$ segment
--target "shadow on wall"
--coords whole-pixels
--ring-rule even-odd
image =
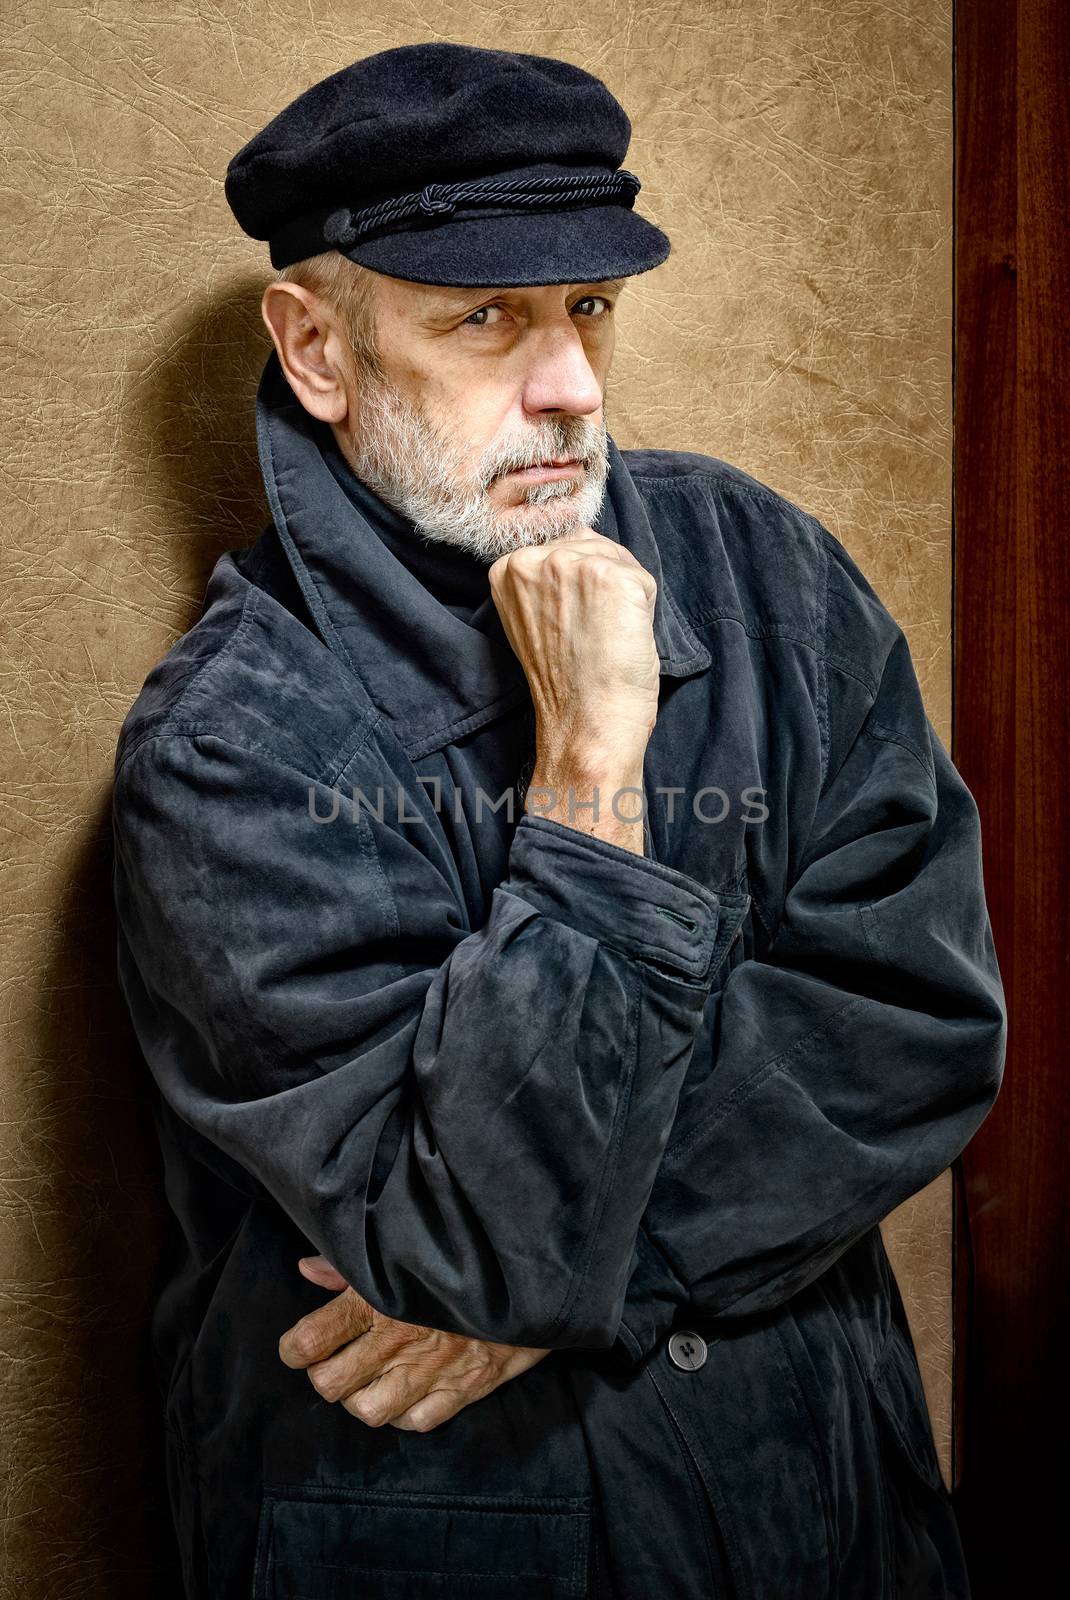
[[[258,308],[267,278],[248,278],[186,319],[175,318],[173,330],[133,382],[121,417],[123,460],[144,463],[144,504],[133,526],[137,549],[153,570],[145,578],[153,588],[166,580],[169,611],[165,619],[177,636],[195,621],[212,567],[223,551],[252,543],[270,519],[259,468],[255,432],[255,392],[272,345]],[[185,602],[176,616],[176,589]]]
[[[39,1029],[31,1045],[40,1071],[33,1089],[33,1118],[46,1147],[34,1162],[41,1191],[32,1203],[33,1226],[48,1251],[48,1278],[29,1258],[23,1275],[30,1287],[22,1337],[45,1392],[39,1392],[31,1372],[16,1380],[20,1390],[10,1411],[23,1433],[22,1471],[39,1485],[23,1480],[4,1496],[16,1511],[17,1538],[4,1540],[10,1593],[30,1597],[60,1592],[105,1593],[117,1600],[179,1595],[166,1584],[174,1565],[148,1338],[149,1318],[168,1215],[142,1064],[115,978],[110,787],[93,816],[84,819],[63,866],[64,885],[55,898],[51,960],[40,976]],[[34,1241],[27,1230],[23,1247],[29,1257]],[[44,1551],[51,1570],[41,1572]]]
[[[48,960],[39,971],[24,1061],[13,1073],[27,1102],[21,1143],[23,1217],[10,1230],[17,1237],[5,1276],[22,1303],[15,1314],[20,1357],[8,1382],[7,1408],[19,1470],[5,1492],[5,1593],[33,1596],[55,1593],[107,1594],[110,1600],[176,1600],[181,1593],[161,1462],[160,1410],[149,1345],[149,1318],[167,1255],[181,1244],[172,1234],[152,1116],[148,1076],[117,984],[113,903],[110,758],[94,757],[108,779],[92,814],[78,817],[63,848],[50,851],[52,917]],[[86,684],[84,696],[103,695],[94,712],[101,741],[114,738],[149,669],[197,618],[211,569],[223,550],[251,544],[270,518],[260,478],[255,439],[254,391],[270,347],[259,313],[260,282],[190,316],[129,383],[113,448],[119,482],[101,472],[121,553],[108,552],[110,587],[97,630],[113,629],[114,667],[109,684]],[[99,551],[91,555],[85,585],[92,588]]]

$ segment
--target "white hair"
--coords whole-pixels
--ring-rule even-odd
[[[382,376],[376,339],[374,304],[374,272],[333,249],[295,262],[277,271],[275,283],[291,282],[305,288],[323,300],[338,319],[352,349],[359,376],[368,373]]]

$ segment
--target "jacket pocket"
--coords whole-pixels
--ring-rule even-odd
[[[252,1600],[439,1600],[464,1592],[479,1600],[569,1600],[587,1595],[592,1513],[591,1496],[529,1499],[517,1496],[452,1495],[321,1486],[266,1486],[262,1495]]]

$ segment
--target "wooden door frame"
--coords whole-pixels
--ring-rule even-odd
[[[1065,0],[955,0],[954,646],[952,755],[981,809],[985,884],[1009,1012],[1008,1056],[997,1103],[955,1167],[953,1493],[976,1600],[1039,1599],[1062,1565],[1065,1400],[1070,1259],[1070,936],[1070,400],[1070,9]]]

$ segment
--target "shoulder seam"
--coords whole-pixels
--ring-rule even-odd
[[[126,748],[115,768],[116,778],[128,759],[148,740],[171,731],[169,726],[195,687],[199,683],[216,668],[219,662],[228,656],[256,609],[259,591],[255,585],[249,585],[243,600],[241,610],[229,634],[213,655],[199,665],[182,687],[177,699],[169,706],[157,722]]]
[[[240,743],[210,727],[176,728],[165,726],[158,726],[146,733],[138,742],[125,752],[115,774],[116,780],[132,757],[147,745],[164,740],[187,741],[210,738],[244,753],[264,756],[308,782],[317,783],[322,781],[282,758],[274,751],[254,739]]]
[[[658,487],[670,487],[689,482],[707,482],[727,487],[743,495],[762,500],[784,511],[791,511],[810,522],[815,520],[812,515],[778,492],[760,483],[739,483],[723,471],[694,469],[671,475],[643,473],[629,469],[632,479]]]
[[[115,772],[115,781],[132,757],[148,743],[166,739],[180,740],[213,739],[243,753],[262,756],[305,781],[323,788],[332,788],[372,730],[378,719],[373,719],[364,728],[362,738],[350,746],[350,734],[333,754],[327,774],[317,776],[295,765],[270,747],[255,739],[240,741],[233,739],[211,727],[187,727],[179,728],[160,726],[149,731],[125,752]],[[345,759],[338,765],[338,757],[341,751],[346,751]]]

